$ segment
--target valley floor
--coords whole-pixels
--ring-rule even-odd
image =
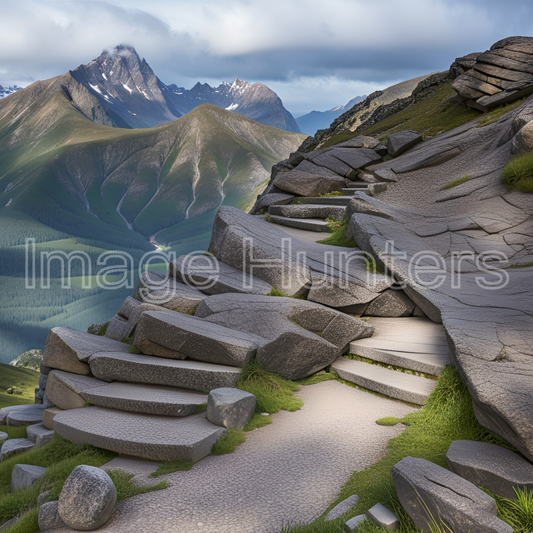
[[[362,470],[383,457],[390,439],[400,434],[403,426],[386,427],[375,424],[376,419],[388,416],[402,417],[416,409],[406,404],[369,394],[333,380],[303,387],[297,394],[304,402],[304,408],[294,413],[285,411],[272,415],[273,424],[247,434],[247,439],[233,454],[206,457],[189,471],[180,471],[157,479],[167,480],[171,485],[168,489],[131,498],[117,505],[114,515],[102,530],[108,533],[128,533],[135,531],[226,533],[265,533],[280,530],[289,523],[310,522],[326,511],[354,470]],[[138,470],[140,481],[146,473],[146,462],[139,462]]]

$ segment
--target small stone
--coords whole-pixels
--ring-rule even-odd
[[[378,503],[368,511],[366,515],[370,520],[379,526],[388,531],[393,531],[399,529],[399,520],[396,514],[391,511],[386,507],[380,503]]]
[[[46,491],[42,493],[37,497],[37,504],[40,508],[43,504],[47,503],[50,495],[50,491]]]
[[[406,130],[400,132],[391,134],[388,138],[387,143],[388,154],[393,157],[397,157],[423,140],[421,134],[413,130]]]
[[[256,404],[256,397],[252,394],[238,389],[230,388],[221,388],[213,390],[209,393],[207,410],[207,418],[212,423],[230,429],[243,429],[249,421],[254,412]]]
[[[354,517],[347,521],[344,526],[345,530],[349,532],[355,531],[361,523],[367,519],[367,517],[365,514],[361,514]]]
[[[46,428],[45,428],[43,424],[36,424],[27,427],[27,433],[28,439],[35,443],[36,447],[39,448],[49,443],[53,439],[55,432]]]
[[[9,438],[8,434],[4,432],[0,432],[0,445]]]
[[[343,501],[333,508],[327,515],[323,521],[330,521],[336,519],[356,505],[360,498],[357,495],[353,495]]]
[[[60,494],[58,506],[59,516],[68,527],[85,531],[97,529],[106,523],[112,514],[117,498],[117,491],[109,475],[101,469],[85,465],[81,465],[76,467],[66,481]]]
[[[54,530],[54,529],[63,528],[65,525],[63,521],[60,517],[58,510],[58,501],[51,502],[45,503],[39,508],[38,520],[38,524],[41,531]]]
[[[22,438],[17,439],[10,439],[4,442],[0,450],[0,461],[1,461],[10,456],[18,453],[30,450],[34,447],[34,443],[28,439]]]
[[[38,466],[21,464],[18,464],[13,467],[11,477],[11,487],[13,492],[23,488],[31,488],[37,480],[46,472],[46,468]]]

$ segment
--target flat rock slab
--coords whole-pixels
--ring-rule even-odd
[[[115,382],[98,387],[85,390],[81,394],[85,401],[98,406],[106,408],[147,414],[171,416],[178,417],[192,415],[198,406],[207,403],[207,394],[189,391],[185,389],[181,389],[156,385],[149,385]]]
[[[148,311],[142,315],[135,336],[135,345],[145,354],[160,355],[152,348],[155,343],[175,353],[177,359],[189,358],[200,361],[243,367],[253,359],[258,348],[264,341],[260,338],[205,321],[199,318],[179,313],[172,314],[161,312]]]
[[[23,438],[17,439],[10,439],[4,442],[0,450],[0,461],[15,454],[30,450],[34,448],[34,444],[31,440]]]
[[[446,455],[446,461],[451,471],[479,487],[485,488],[502,497],[513,500],[517,499],[514,487],[531,491],[533,488],[533,465],[518,455],[505,448],[492,444],[473,441],[459,440],[452,443]]]
[[[185,418],[166,417],[110,410],[98,407],[89,407],[82,409],[65,411],[54,418],[54,429],[60,435],[78,444],[88,444],[123,454],[148,459],[170,461],[178,459],[188,459],[196,462],[209,454],[213,445],[224,435],[225,430],[208,422],[204,415],[197,415]]]
[[[270,221],[277,224],[289,226],[310,231],[321,232],[330,232],[329,224],[326,220],[322,220],[314,218],[291,218],[283,216],[271,215],[269,218]]]
[[[97,354],[90,360],[91,370],[96,377],[109,382],[114,381],[162,385],[201,391],[208,391],[222,387],[234,387],[240,378],[241,373],[239,368],[222,365],[187,360],[183,361],[143,355],[109,353],[111,354]]]
[[[42,423],[33,425],[27,427],[27,435],[28,439],[35,443],[36,447],[39,448],[49,443],[53,438],[55,434],[53,430],[47,429]]]
[[[13,406],[7,407],[0,410],[0,425],[19,426],[26,426],[42,422],[44,407],[43,405],[35,404],[26,404],[28,405]]]
[[[352,360],[342,357],[338,357],[332,365],[332,368],[341,378],[358,385],[390,397],[413,403],[420,405],[424,404],[430,394],[435,388],[437,381],[392,370],[387,369],[377,365],[368,364],[360,361]]]
[[[106,525],[105,533],[130,533],[134,531],[228,533],[269,533],[280,531],[288,523],[307,523],[317,519],[338,495],[341,488],[355,470],[360,471],[374,463],[385,454],[389,439],[402,433],[402,426],[386,427],[375,424],[376,419],[386,416],[402,417],[415,410],[408,405],[377,397],[333,381],[303,387],[295,394],[304,401],[305,407],[293,413],[285,411],[272,415],[273,424],[248,433],[245,442],[231,454],[204,458],[189,471],[165,475],[171,486],[163,491],[140,495],[117,504],[117,511]]]
[[[402,317],[407,317],[413,313],[415,306],[414,302],[402,291],[388,289],[369,304],[365,311],[365,316],[378,317],[393,317],[397,318]]]
[[[388,154],[393,157],[397,157],[411,148],[420,142],[422,142],[422,138],[421,134],[413,130],[406,130],[400,132],[391,134],[387,140],[387,146]]]
[[[349,532],[356,531],[360,524],[366,520],[367,520],[367,518],[366,514],[362,514],[354,517],[347,521],[344,526],[345,531]]]
[[[293,205],[285,205],[271,206],[269,209],[269,214],[279,216],[291,218],[319,218],[324,219],[328,218],[341,221],[344,217],[347,209],[343,206],[332,206],[317,204],[295,204]]]
[[[513,528],[498,518],[496,501],[487,494],[468,481],[445,469],[426,460],[407,457],[394,466],[392,473],[398,497],[402,506],[409,515],[419,529],[428,529],[432,524],[431,517],[438,517],[453,531],[459,533],[512,533]]]
[[[356,495],[352,495],[334,507],[326,516],[324,520],[325,522],[334,520],[338,518],[357,504],[360,498]]]
[[[16,464],[13,468],[11,476],[11,488],[13,492],[23,488],[31,488],[40,477],[45,474],[46,468],[38,466],[21,464]]]
[[[118,341],[111,339],[63,327],[56,327],[49,332],[44,349],[43,363],[52,368],[83,375],[88,375],[90,371],[87,362],[92,355],[99,352],[128,352],[128,346]]]
[[[227,293],[243,293],[267,295],[271,292],[272,287],[264,281],[214,259],[208,256],[180,256],[169,265],[169,275],[197,288],[207,295]]]
[[[84,407],[86,401],[80,394],[85,390],[104,385],[104,382],[93,377],[74,374],[63,371],[55,370],[49,374],[49,385],[47,391],[47,397],[56,407],[64,410],[80,408]]]

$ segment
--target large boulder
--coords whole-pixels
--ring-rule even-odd
[[[142,314],[135,336],[135,345],[146,355],[161,355],[175,359],[183,359],[187,358],[224,365],[243,367],[253,359],[260,344],[264,342],[262,338],[218,325],[193,316],[177,313],[159,312],[149,311]],[[163,352],[159,351],[159,347],[163,347]]]
[[[481,442],[461,440],[452,443],[446,455],[446,461],[451,471],[479,487],[485,488],[502,497],[513,500],[517,499],[514,487],[529,491],[533,490],[533,465],[518,455],[503,447]]]
[[[117,499],[117,491],[109,475],[101,469],[84,465],[80,465],[75,468],[66,481],[63,487],[59,498],[58,507],[59,516],[66,525],[72,529],[84,531],[94,530],[104,525],[111,516]]]
[[[98,336],[64,327],[56,327],[49,332],[45,345],[43,357],[43,363],[49,367],[77,374],[86,375],[90,375],[90,370],[87,362],[92,355],[99,352],[128,352],[128,346],[115,340]]]
[[[533,37],[510,37],[497,42],[486,52],[479,54],[465,62],[467,67],[454,81],[452,86],[463,101],[469,106],[485,111],[497,106],[508,103],[533,93]],[[456,68],[454,72],[460,72]]]
[[[497,517],[497,508],[495,500],[470,482],[439,466],[423,459],[406,457],[394,466],[392,472],[397,494],[402,506],[419,529],[428,530],[435,525],[434,520],[443,528],[447,527],[456,533],[512,533],[513,529]]]
[[[280,189],[299,196],[307,196],[311,197],[326,194],[332,192],[339,191],[345,186],[345,182],[344,178],[324,168],[320,174],[303,171],[298,168],[287,172],[279,173],[273,183]]]
[[[406,130],[400,132],[391,134],[387,140],[387,146],[388,154],[393,157],[397,157],[422,141],[422,137],[421,134],[413,130]]]
[[[215,220],[209,250],[221,261],[237,269],[246,271],[263,280],[287,296],[296,296],[308,293],[308,299],[332,307],[343,307],[372,301],[395,282],[391,276],[368,271],[369,259],[361,250],[304,242],[291,237],[281,229],[265,221],[246,214],[235,208],[224,206],[219,209]]]
[[[224,427],[228,429],[243,429],[249,421],[253,414],[257,403],[256,398],[253,394],[234,388],[222,388],[213,390],[209,393],[207,405],[207,419],[213,424]]]
[[[306,377],[330,365],[352,340],[372,336],[373,328],[367,323],[337,311],[312,302],[289,298],[235,294],[209,296],[197,309],[196,315],[207,321],[233,328],[264,339],[263,343],[257,349],[256,357],[266,369],[275,372],[288,379],[298,379]]]
[[[81,395],[82,392],[88,389],[105,385],[106,383],[90,376],[83,376],[62,371],[54,370],[49,375],[49,385],[47,391],[47,395],[57,408],[64,410],[80,408],[84,407],[86,402]]]
[[[169,265],[169,275],[190,286],[195,287],[208,295],[225,293],[229,292],[267,295],[272,291],[272,286],[262,280],[221,262],[210,256],[192,256],[180,256]]]

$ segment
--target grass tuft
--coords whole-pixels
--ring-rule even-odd
[[[165,475],[173,473],[177,471],[188,471],[192,468],[194,463],[190,460],[186,459],[178,459],[173,461],[166,461],[160,464],[157,470],[148,476],[150,478],[156,478]]]
[[[376,424],[377,424],[381,426],[394,426],[401,422],[403,420],[402,419],[395,417],[390,416],[392,417],[386,417],[376,420]]]
[[[168,488],[169,484],[164,481],[152,486],[147,486],[139,485],[132,481],[135,474],[119,469],[106,470],[109,476],[110,476],[117,490],[117,501],[121,501],[134,496],[148,493]]]
[[[478,127],[482,127],[493,123],[500,119],[504,115],[510,111],[514,109],[520,105],[524,102],[525,98],[523,98],[511,103],[503,105],[493,109],[485,114],[478,122]]]
[[[533,153],[526,153],[512,157],[504,169],[501,176],[501,180],[508,190],[512,190],[517,189],[525,193],[533,193]]]
[[[273,287],[268,295],[269,296],[281,297],[298,299],[302,300],[306,300],[307,299],[307,295],[293,296],[289,296],[283,293],[277,289]]]
[[[296,381],[297,384],[305,386],[320,383],[326,381],[334,380],[337,378],[332,374],[325,371],[321,371],[306,378],[301,379]]]
[[[507,523],[512,526],[514,533],[531,533],[533,530],[533,490],[523,489],[516,487],[514,489],[517,498],[516,501],[510,500],[496,495],[485,489],[484,490],[496,500],[498,511],[498,516]]]
[[[339,191],[333,191],[328,193],[322,194],[318,194],[317,197],[332,197],[341,196],[343,192]]]
[[[357,247],[357,245],[353,239],[346,236],[346,232],[348,228],[348,220],[345,220],[335,231],[332,235],[324,239],[317,241],[317,243],[322,244],[345,247]]]
[[[465,183],[471,179],[471,175],[469,174],[459,178],[458,178],[449,182],[443,186],[442,186],[440,190],[442,191],[450,189]]]
[[[298,389],[298,385],[288,380],[283,379],[279,375],[264,369],[259,361],[253,360],[250,364],[243,368],[241,372],[241,378],[235,387],[255,395],[257,399],[256,413],[261,413],[263,412],[271,414],[284,410],[293,412],[299,409],[303,406],[303,401],[293,395]]]
[[[211,451],[211,455],[222,455],[226,454],[233,453],[239,445],[245,442],[246,438],[242,430],[232,429],[228,429],[225,434],[220,440],[216,442]]]
[[[129,353],[136,354],[140,354],[142,353],[134,344],[130,345],[129,350],[128,348]]]

